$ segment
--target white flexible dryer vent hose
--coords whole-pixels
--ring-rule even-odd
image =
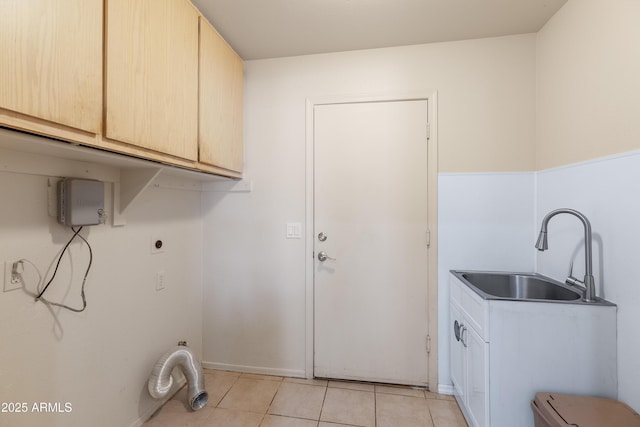
[[[172,388],[173,382],[173,378],[171,374],[174,367],[179,366],[187,380],[188,389],[187,394],[190,406],[194,411],[202,408],[206,405],[208,398],[208,394],[204,387],[204,376],[201,365],[192,350],[186,346],[186,342],[180,342],[178,346],[174,347],[160,358],[154,367],[148,381],[148,387],[149,393],[153,398],[158,399],[166,397]]]

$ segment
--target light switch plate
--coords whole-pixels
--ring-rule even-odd
[[[287,223],[286,226],[286,238],[289,239],[300,239],[301,237],[301,232],[302,228],[301,223]]]

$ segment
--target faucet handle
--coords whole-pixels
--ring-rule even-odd
[[[565,281],[566,284],[572,286],[584,286],[584,282],[580,281],[580,280],[573,276],[573,260],[571,260],[570,264],[569,273],[567,278]]]
[[[566,284],[570,286],[583,287],[584,287],[584,282],[572,276],[569,276],[565,281]]]

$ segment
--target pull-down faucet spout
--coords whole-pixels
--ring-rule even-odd
[[[583,223],[585,236],[585,273],[584,280],[580,281],[572,276],[569,276],[565,282],[572,285],[581,284],[585,286],[585,291],[583,301],[588,302],[596,302],[595,287],[595,283],[592,268],[592,234],[590,222],[583,214],[573,209],[561,208],[549,212],[543,219],[539,236],[535,246],[540,251],[548,250],[547,229],[547,225],[550,219],[555,216],[563,213],[570,214],[578,218]]]

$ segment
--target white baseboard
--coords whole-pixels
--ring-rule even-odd
[[[438,387],[438,393],[441,394],[450,395],[454,395],[454,389],[453,385],[439,384]]]
[[[305,371],[303,370],[298,370],[274,368],[252,366],[228,364],[222,363],[201,361],[201,363],[203,368],[207,369],[211,369],[249,373],[267,375],[271,375],[287,377],[306,378]]]

